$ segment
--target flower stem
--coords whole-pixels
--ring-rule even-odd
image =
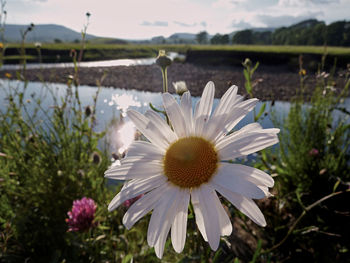
[[[167,73],[167,67],[161,69],[162,73],[163,83],[163,93],[164,93],[168,92],[168,88]]]

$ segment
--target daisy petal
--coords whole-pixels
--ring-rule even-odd
[[[210,141],[214,142],[215,144],[216,138],[217,138],[226,132],[227,132],[225,129],[225,124],[230,116],[230,113],[228,112],[224,113],[223,113],[215,117],[210,118],[208,122],[206,123],[205,128],[203,131],[203,136]]]
[[[207,126],[206,132],[208,139],[218,143],[227,137],[225,135],[233,129],[255,106],[258,101],[257,99],[253,99],[241,102],[239,102],[239,99],[236,99],[233,106],[215,117],[211,119]]]
[[[148,228],[147,239],[149,247],[153,247],[158,239],[160,234],[161,234],[164,224],[166,224],[168,216],[173,209],[172,209],[176,200],[176,196],[178,191],[176,187],[172,187],[168,186],[166,190],[167,195],[163,196],[159,201],[152,214]],[[169,228],[170,230],[170,225]]]
[[[244,133],[234,134],[227,136],[229,138],[226,138],[216,145],[218,151],[221,159],[226,160],[248,155],[254,153],[274,144],[278,143],[278,138],[277,134],[279,131],[279,129],[262,129],[251,132],[248,131]]]
[[[181,195],[182,195],[180,200],[179,201],[175,217],[171,229],[171,238],[174,250],[178,253],[182,252],[183,249],[185,244],[186,236],[187,223],[188,211],[188,207],[189,203],[190,195],[189,189],[182,189],[179,191],[182,191]]]
[[[144,141],[134,141],[128,148],[126,156],[146,156],[155,160],[159,160],[163,158],[163,155],[162,150],[155,146],[151,143]]]
[[[178,188],[172,187],[175,192],[175,196],[174,194],[171,195],[175,198],[169,198],[169,200],[167,201],[162,201],[169,205],[165,207],[162,208],[164,209],[159,208],[161,214],[159,215],[155,210],[154,212],[156,217],[162,216],[163,221],[160,221],[160,225],[154,225],[154,230],[156,233],[151,233],[151,235],[157,235],[157,232],[160,234],[156,237],[155,243],[154,245],[156,254],[158,258],[162,258],[164,250],[165,243],[171,226],[174,220],[174,218],[176,214],[176,209],[178,205],[181,200],[181,193]],[[171,194],[171,190],[167,190],[167,193]],[[149,231],[151,227],[151,221],[148,229]],[[151,219],[152,221],[153,213],[152,215]],[[160,220],[156,220],[156,222],[159,221]],[[161,206],[161,204],[158,205]]]
[[[145,193],[150,191],[155,188],[159,187],[164,184],[167,180],[166,176],[161,175],[159,176],[155,176],[143,179],[136,179],[126,182],[121,190],[113,199],[110,203],[108,207],[108,211],[113,211],[115,209],[121,204],[127,200],[131,199]]]
[[[223,163],[221,168],[223,173],[227,173],[232,178],[239,176],[250,182],[259,186],[269,187],[273,187],[274,183],[274,181],[272,177],[266,173],[261,170],[251,167],[244,165],[239,164],[235,164]]]
[[[230,110],[234,105],[235,100],[236,102],[236,97],[238,89],[238,87],[234,85],[228,89],[222,97],[212,116],[212,118],[224,114],[231,111]]]
[[[207,242],[208,240],[206,231],[205,227],[203,214],[199,204],[200,203],[198,191],[194,190],[191,193],[191,201],[194,210],[196,223],[199,230],[202,235],[204,240]]]
[[[148,161],[148,160],[144,162],[139,161],[137,162],[130,162],[124,161],[124,164],[122,165],[113,166],[105,172],[105,177],[111,179],[122,180],[137,179],[149,177],[156,175],[159,175],[163,173],[161,162],[157,161]],[[123,159],[122,162],[123,164]]]
[[[139,131],[151,142],[156,146],[163,150],[164,151],[166,150],[169,144],[164,136],[157,126],[146,117],[142,114],[136,111],[132,110],[128,110],[127,113],[128,116],[134,124]]]
[[[127,229],[130,229],[138,220],[144,216],[154,208],[157,203],[163,196],[165,191],[168,187],[168,183],[160,187],[156,188],[143,196],[143,197],[138,200],[133,204],[131,206],[125,214],[123,218],[123,223]]]
[[[263,129],[261,125],[259,123],[255,122],[256,123],[251,123],[246,125],[239,130],[234,132],[231,134],[227,136],[223,136],[218,140],[216,144],[216,148],[219,149],[223,148],[223,147],[231,142],[232,138],[241,138],[242,136],[244,137],[247,133],[252,132],[256,132]]]
[[[228,124],[224,128],[228,131],[230,131],[255,107],[259,100],[255,98],[254,98],[244,101],[243,101],[237,104],[231,111],[232,114],[228,120]]]
[[[197,107],[196,108],[194,120],[195,124],[195,131],[196,135],[201,135],[203,131],[204,125],[209,119],[212,109],[215,91],[215,87],[213,81],[212,83],[211,81],[207,83],[206,87],[205,87],[201,98]]]
[[[264,192],[253,183],[243,176],[239,175],[241,174],[240,170],[235,167],[225,163],[220,165],[217,175],[212,178],[212,184],[219,185],[230,190],[231,191],[245,196],[250,198],[259,199],[264,198],[265,196]]]
[[[202,224],[204,224],[205,233],[208,240],[210,246],[213,250],[217,250],[220,242],[220,228],[218,214],[216,213],[216,209],[211,208],[216,207],[215,200],[215,195],[214,191],[205,186],[200,187],[192,190],[191,196],[196,218],[196,222],[203,236],[203,228]],[[197,222],[197,216],[199,216],[203,221]]]
[[[192,103],[191,96],[189,91],[188,91],[184,93],[181,98],[181,109],[185,120],[186,128],[186,135],[188,136],[192,135],[193,131],[193,120]]]
[[[145,114],[146,117],[151,121],[158,127],[160,132],[162,133],[164,137],[167,141],[170,144],[174,141],[178,139],[175,133],[171,130],[169,126],[158,114],[153,111],[148,110]]]
[[[162,159],[156,159],[150,158],[150,156],[145,155],[143,156],[128,156],[120,160],[120,162],[122,166],[130,166],[134,164],[136,163],[134,162],[143,163],[148,163],[152,162],[153,164],[160,165],[161,167],[162,163]],[[115,167],[117,166],[113,166]],[[114,168],[116,169],[118,168]]]
[[[164,93],[163,95],[162,93],[163,102],[166,112],[174,129],[174,130],[178,137],[184,137],[186,134],[186,125],[182,111],[180,107],[173,96],[172,95],[168,93]]]
[[[230,219],[222,205],[216,193],[214,191],[215,198],[214,198],[216,206],[217,214],[218,212],[219,223],[221,231],[221,235],[227,236],[231,234],[232,232],[232,225]]]
[[[264,216],[258,207],[253,200],[250,199],[241,195],[230,191],[225,188],[218,185],[214,186],[218,192],[222,195],[230,202],[239,210],[244,214],[249,217],[252,221],[261,226],[266,226],[266,222]]]

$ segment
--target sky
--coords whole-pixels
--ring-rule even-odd
[[[174,33],[197,33],[201,31],[206,31],[210,34],[220,33],[224,34],[239,30],[255,27],[275,27],[288,26],[306,19],[313,18],[324,21],[328,24],[340,20],[350,20],[350,0],[0,0],[6,2],[5,8],[7,12],[6,24],[59,24],[80,32],[86,23],[86,12],[91,13],[87,33],[99,36],[127,39],[147,39],[161,35],[167,37]]]

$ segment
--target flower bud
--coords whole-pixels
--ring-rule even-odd
[[[159,50],[159,54],[156,60],[156,64],[164,70],[169,66],[171,65],[172,61],[167,55],[166,57],[166,54],[164,50]]]
[[[188,91],[186,84],[184,81],[177,81],[179,82],[174,82],[172,83],[174,87],[176,93],[181,96],[184,92]]]
[[[101,157],[99,153],[97,152],[93,152],[91,156],[92,162],[97,165],[99,165],[101,162]]]
[[[92,111],[91,107],[89,106],[88,105],[85,109],[85,116],[88,117],[91,115]]]
[[[247,57],[243,63],[243,66],[246,67],[252,67],[252,63],[250,59],[248,58]]]

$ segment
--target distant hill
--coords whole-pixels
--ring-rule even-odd
[[[196,42],[196,34],[188,33],[175,33],[170,36],[166,38],[167,37],[161,36],[155,36],[148,40],[142,40],[132,41],[132,40],[129,42],[138,43],[158,44],[195,44]]]
[[[63,26],[54,24],[42,24],[34,26],[33,30],[28,33],[26,38],[26,42],[38,42],[49,43],[57,41],[65,42],[69,42],[80,41],[81,37],[81,33],[75,31]],[[23,32],[27,29],[28,25],[22,25],[6,24],[5,27],[5,40],[8,42],[20,42],[22,37],[21,36],[21,31]],[[98,37],[88,34],[86,36],[87,40],[93,39]]]

